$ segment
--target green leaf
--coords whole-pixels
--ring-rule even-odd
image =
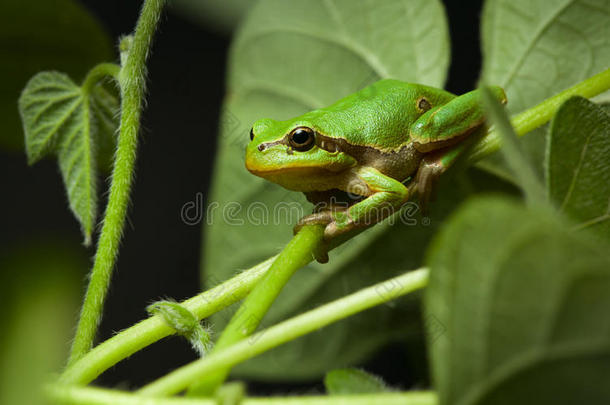
[[[607,0],[555,0],[545,1],[515,0],[487,0],[482,15],[482,42],[483,64],[481,79],[484,83],[505,87],[508,99],[508,109],[511,114],[522,111],[572,85],[605,69],[610,65],[610,43],[607,39],[610,11]],[[525,136],[521,141],[531,161],[535,163],[539,174],[543,173],[545,142],[543,134],[539,131]],[[485,165],[496,170],[506,171],[506,166],[497,155],[485,160]]]
[[[292,237],[292,227],[299,218],[310,212],[311,206],[300,193],[288,191],[248,173],[244,167],[244,149],[252,122],[263,117],[284,119],[327,105],[383,77],[388,77],[440,86],[444,83],[449,60],[449,47],[444,12],[440,2],[424,0],[412,1],[357,2],[345,0],[300,0],[288,2],[281,0],[262,0],[253,7],[236,37],[231,49],[227,99],[221,119],[221,134],[213,184],[207,213],[202,264],[206,287],[231,277],[236,270],[246,268],[275,254]],[[390,227],[385,225],[375,227],[331,254],[331,262],[327,265],[313,264],[298,272],[282,292],[263,322],[265,326],[311,307],[417,266],[421,261],[423,245],[435,227],[424,225]],[[318,377],[332,367],[357,363],[387,342],[401,338],[410,326],[405,320],[417,318],[412,305],[401,310],[377,309],[271,351],[236,368],[235,373],[260,379],[292,380]],[[220,328],[228,317],[227,313],[214,316],[214,324]],[[292,366],[298,353],[299,367]],[[404,254],[405,246],[409,246],[409,254]]]
[[[329,371],[324,378],[324,383],[327,393],[332,395],[359,394],[385,392],[391,391],[385,382],[380,377],[355,368],[347,368],[345,369],[338,369]]]
[[[33,164],[50,153],[57,155],[71,210],[80,222],[85,239],[85,244],[89,245],[97,214],[97,188],[96,151],[97,127],[107,138],[114,129],[112,111],[116,110],[118,102],[100,87],[87,94],[66,75],[58,72],[42,72],[33,77],[26,85],[19,100],[19,108],[24,126],[26,150],[29,163]]]
[[[508,165],[524,191],[528,202],[535,204],[545,204],[546,198],[543,187],[526,155],[523,150],[518,138],[502,105],[496,100],[491,92],[486,86],[480,88],[482,95],[482,100],[489,117],[490,122],[494,124],[503,142],[502,151]]]
[[[103,82],[101,85],[95,86],[93,90],[94,96],[90,98],[91,117],[96,130],[96,154],[98,155],[97,166],[102,172],[103,175],[111,172],[115,150],[117,143],[118,130],[120,111],[119,92],[118,87],[104,86]]]
[[[170,301],[158,301],[146,307],[148,313],[152,315],[160,315],[166,323],[174,329],[179,334],[185,337],[191,344],[194,350],[201,356],[207,354],[211,348],[211,340],[210,333],[204,329],[195,315],[178,303]]]
[[[552,122],[548,141],[547,164],[547,181],[549,197],[559,209],[577,222],[577,229],[588,229],[603,237],[606,241],[610,240],[610,159],[610,116],[605,109],[581,97],[574,97],[565,102],[559,109]]]
[[[460,209],[432,245],[428,253],[431,278],[426,293],[426,313],[445,327],[443,334],[429,341],[433,379],[442,404],[509,404],[530,403],[545,404],[606,403],[610,393],[607,381],[610,376],[610,318],[606,315],[610,309],[610,257],[606,248],[595,243],[583,234],[575,233],[550,210],[528,209],[517,203],[496,197],[474,200]]]
[[[113,60],[112,41],[99,24],[78,1],[68,0],[33,0],[29,1],[13,0],[1,0],[0,5],[0,75],[5,80],[0,80],[0,119],[2,123],[2,136],[0,136],[0,147],[7,150],[18,151],[23,150],[23,134],[16,103],[21,91],[29,79],[37,73],[44,70],[55,70],[65,72],[70,76],[79,79],[83,77],[92,66],[102,61]]]

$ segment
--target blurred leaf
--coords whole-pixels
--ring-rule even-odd
[[[228,34],[233,31],[244,17],[253,4],[255,4],[255,0],[173,0],[170,4],[174,10],[185,18],[200,24],[205,27],[213,27],[220,31]]]
[[[55,237],[53,241],[28,242],[27,246],[14,246],[0,250],[0,295],[3,300],[3,315],[0,330],[0,404],[20,404],[37,405],[47,403],[43,399],[40,390],[42,383],[47,381],[51,373],[59,372],[67,356],[74,318],[78,310],[80,283],[84,272],[88,267],[88,259],[80,252],[74,253],[68,244],[59,243]]]
[[[431,277],[426,293],[426,313],[444,326],[444,333],[428,341],[434,382],[443,404],[516,404],[525,403],[548,404],[605,404],[610,396],[610,319],[607,315],[610,310],[610,257],[608,250],[581,234],[574,233],[550,211],[526,208],[515,202],[494,198],[474,200],[462,207],[432,244],[428,253]]]
[[[489,117],[490,122],[495,126],[502,140],[502,152],[511,171],[518,181],[524,192],[529,203],[538,204],[544,204],[546,200],[544,190],[541,183],[528,158],[525,154],[517,136],[503,107],[495,98],[491,92],[486,86],[480,88],[482,95],[482,100]]]
[[[260,118],[286,119],[329,104],[383,77],[388,77],[440,86],[444,83],[449,60],[447,29],[443,8],[438,1],[417,0],[407,5],[404,1],[392,0],[382,2],[262,0],[253,7],[236,37],[231,50],[227,98],[221,120],[221,135],[205,231],[203,265],[205,286],[213,285],[232,276],[236,270],[246,268],[275,254],[292,237],[292,225],[312,209],[301,194],[288,191],[249,174],[244,167],[244,149],[252,123]],[[418,266],[426,239],[435,227],[418,224],[411,227],[400,225],[391,228],[387,224],[375,227],[331,254],[331,263],[324,266],[313,264],[298,272],[281,294],[263,323],[267,325],[306,309]],[[235,373],[266,379],[282,380],[316,378],[331,368],[360,361],[382,345],[402,337],[409,326],[405,319],[405,311],[415,317],[412,306],[404,311],[392,311],[387,307],[379,308],[273,350],[236,368]],[[213,318],[214,326],[220,329],[229,315],[221,314]],[[294,367],[295,355],[300,367]]]
[[[504,87],[508,97],[508,109],[511,114],[520,112],[610,66],[610,43],[608,39],[608,22],[610,18],[610,8],[607,0],[554,0],[542,1],[520,0],[487,0],[482,15],[482,38],[483,66],[481,79],[484,83]],[[521,141],[531,161],[535,163],[538,174],[543,174],[545,142],[542,131],[525,135]],[[485,160],[485,164],[506,172],[506,166],[498,154]]]
[[[610,241],[610,116],[603,108],[581,97],[573,97],[564,103],[559,109],[551,124],[547,158],[547,179],[549,196],[559,209],[578,222],[578,229],[589,229]]]
[[[232,382],[225,383],[216,389],[214,396],[215,403],[219,405],[240,405],[242,401],[246,394],[246,386],[243,382],[239,381],[230,381]]]
[[[344,369],[337,369],[329,371],[324,378],[324,383],[327,393],[331,395],[360,394],[367,393],[386,392],[391,391],[385,382],[380,377],[355,368],[348,368]]]
[[[112,111],[116,106],[117,100],[111,101],[111,96],[100,87],[88,94],[64,74],[56,72],[41,72],[32,78],[27,84],[19,100],[19,108],[24,125],[26,148],[29,163],[33,164],[48,154],[53,153],[57,155],[71,210],[79,221],[85,238],[85,243],[89,245],[97,214],[97,187],[96,144],[98,137],[98,124],[106,138],[113,136],[107,134],[113,130]]]
[[[0,118],[3,124],[3,130],[0,136],[0,148],[16,151],[23,148],[23,133],[17,110],[17,100],[22,89],[31,77],[42,70],[56,70],[65,72],[70,76],[80,80],[92,66],[102,61],[110,61],[114,59],[111,41],[100,25],[79,2],[71,0],[36,0],[32,1],[10,0],[1,0],[0,7],[0,77],[11,80],[0,80]]]

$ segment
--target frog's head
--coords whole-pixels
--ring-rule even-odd
[[[357,164],[355,159],[339,150],[338,144],[329,137],[323,134],[310,122],[301,118],[285,121],[278,121],[270,119],[262,119],[255,122],[250,132],[251,141],[247,147],[246,154],[246,167],[251,173],[281,185],[286,188],[299,191],[310,191],[320,188],[320,183],[328,183],[328,188],[334,188],[332,182],[336,175]]]

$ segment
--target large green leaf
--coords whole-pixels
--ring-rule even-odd
[[[100,25],[79,2],[71,0],[31,0],[27,1],[15,0],[1,0],[0,6],[0,78],[0,118],[2,122],[2,131],[0,135],[0,147],[11,150],[23,150],[23,133],[17,109],[17,100],[22,89],[31,77],[42,70],[56,70],[65,72],[70,76],[80,80],[91,67],[102,61],[113,60],[112,42]]]
[[[561,106],[553,120],[548,140],[547,167],[547,180],[549,197],[558,207],[563,212],[575,220],[579,229],[590,229],[610,242],[610,115],[601,107],[581,97],[575,97],[570,99]]]
[[[33,77],[27,84],[19,100],[19,108],[24,126],[26,151],[31,165],[46,155],[52,153],[57,155],[71,210],[80,222],[85,239],[85,245],[90,242],[97,214],[97,188],[96,143],[98,139],[111,137],[116,125],[115,112],[118,108],[118,101],[102,88],[98,86],[89,94],[82,88],[78,86],[66,75],[58,72],[42,72]],[[105,134],[98,137],[98,133]]]
[[[228,89],[222,120],[221,135],[208,214],[203,257],[204,278],[207,287],[231,276],[236,270],[246,268],[276,253],[291,237],[293,224],[311,209],[300,193],[290,192],[249,174],[244,167],[244,151],[250,127],[256,119],[266,117],[285,119],[331,103],[382,77],[387,77],[442,86],[448,65],[449,51],[446,23],[442,7],[438,1],[421,0],[410,2],[395,0],[380,2],[337,0],[298,1],[262,0],[254,6],[236,37],[231,50]],[[313,264],[297,273],[282,293],[263,322],[267,324],[416,266],[421,262],[423,245],[436,226],[413,226],[376,226],[331,255],[331,262],[324,266]],[[332,367],[353,364],[389,340],[398,338],[406,326],[405,312],[380,308],[274,350],[237,368],[236,372],[260,378],[290,379],[318,377]],[[218,329],[225,323],[221,315],[212,322]],[[294,355],[299,355],[299,367],[293,367]]]
[[[508,97],[508,110],[512,113],[517,113],[574,84],[607,68],[610,64],[610,46],[608,26],[610,19],[610,8],[607,0],[548,0],[542,1],[520,0],[487,0],[482,15],[483,68],[481,78],[485,83],[504,87]],[[537,164],[538,171],[542,173],[545,143],[541,131],[527,135],[522,141],[526,151]],[[497,170],[505,171],[505,166],[498,155],[485,161]]]
[[[445,333],[429,342],[435,388],[439,391],[442,404],[460,405],[471,404],[604,404],[610,397],[610,319],[607,315],[610,310],[610,256],[606,248],[598,245],[583,234],[575,233],[552,212],[538,209],[527,209],[518,203],[496,198],[487,198],[471,202],[459,210],[432,245],[429,254],[431,277],[426,293],[426,312],[445,327]]]

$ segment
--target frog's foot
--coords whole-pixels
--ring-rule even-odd
[[[300,219],[294,227],[293,229],[293,233],[296,234],[305,226],[310,225],[327,225],[333,221],[332,211],[328,210],[322,210],[324,211],[315,212]]]
[[[317,261],[321,263],[328,263],[328,242],[335,237],[348,231],[355,227],[353,222],[349,217],[347,213],[347,208],[343,209],[323,210],[304,217],[300,219],[293,229],[295,234],[299,232],[306,225],[325,225],[324,239],[319,249],[314,252],[314,255]]]
[[[415,187],[418,197],[422,213],[426,213],[432,196],[435,184],[438,179],[447,169],[443,164],[441,160],[442,155],[432,155],[430,156],[426,156],[421,162],[414,181]]]
[[[352,219],[349,214],[349,211],[345,210],[340,211],[335,211],[333,214],[333,221],[328,224],[325,229],[324,233],[324,237],[327,241],[349,232],[362,226],[362,224],[359,224]]]
[[[333,213],[329,210],[322,210],[306,216],[300,219],[294,227],[293,231],[296,235],[304,226],[311,225],[323,225],[327,227],[333,220]],[[318,249],[313,252],[316,260],[320,263],[327,263],[329,259],[327,241],[325,237]]]

